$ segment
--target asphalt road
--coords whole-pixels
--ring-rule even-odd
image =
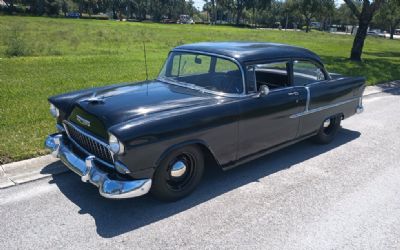
[[[227,172],[209,170],[197,191],[187,198],[175,203],[161,203],[148,196],[128,200],[114,201],[101,198],[93,186],[82,183],[76,175],[67,173],[6,189],[0,191],[0,249],[44,249],[65,248],[74,249],[139,248],[143,249],[212,248],[324,249],[400,249],[400,92],[370,96],[364,100],[366,112],[343,122],[343,127],[333,144],[320,146],[305,141]]]

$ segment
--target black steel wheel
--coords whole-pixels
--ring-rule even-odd
[[[196,146],[185,146],[185,147],[175,150],[162,160],[155,173],[153,178],[153,182],[151,192],[158,199],[166,201],[174,201],[185,197],[193,191],[201,180],[204,170],[204,158],[201,149]]]
[[[313,141],[316,143],[321,144],[327,144],[333,141],[334,137],[335,139],[336,134],[340,127],[341,120],[341,116],[339,115],[337,116],[331,117],[325,120],[321,126],[319,130],[317,135],[313,137]]]

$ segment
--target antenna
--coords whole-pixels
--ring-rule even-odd
[[[148,69],[147,64],[146,49],[145,42],[143,41],[144,58],[145,64],[146,76],[146,80],[148,80]]]

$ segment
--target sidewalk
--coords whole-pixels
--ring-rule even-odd
[[[59,160],[50,155],[48,155],[11,163],[0,166],[0,189],[28,182],[46,177],[55,174],[59,174],[68,171]]]
[[[0,189],[9,187],[44,178],[49,176],[63,173],[69,171],[59,160],[49,155],[39,157],[11,163],[3,165],[0,165]],[[387,92],[394,89],[400,88],[400,80],[390,82],[373,86],[369,86],[365,89],[364,96],[367,96],[384,92]]]

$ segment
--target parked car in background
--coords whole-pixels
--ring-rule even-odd
[[[310,24],[310,28],[315,29],[320,29],[321,27],[321,23],[319,22],[311,22]]]
[[[369,30],[367,33],[367,35],[377,37],[385,37],[385,34],[383,33],[379,30]]]
[[[194,20],[188,15],[180,15],[178,20],[177,23],[180,24],[195,24]]]
[[[68,14],[67,12],[67,17],[70,18],[80,18],[80,13],[78,12],[69,12]]]
[[[184,45],[174,48],[170,53],[157,79],[136,83],[126,83],[78,91],[49,97],[51,115],[55,117],[58,132],[48,136],[44,145],[70,169],[81,176],[82,181],[91,183],[98,187],[101,195],[108,198],[128,198],[143,195],[149,192],[161,199],[171,201],[179,199],[191,193],[199,183],[209,158],[224,170],[229,169],[307,138],[312,138],[315,142],[323,144],[331,143],[340,127],[341,121],[363,111],[362,98],[366,80],[362,77],[347,77],[329,74],[318,56],[307,49],[274,43],[211,42]]]

